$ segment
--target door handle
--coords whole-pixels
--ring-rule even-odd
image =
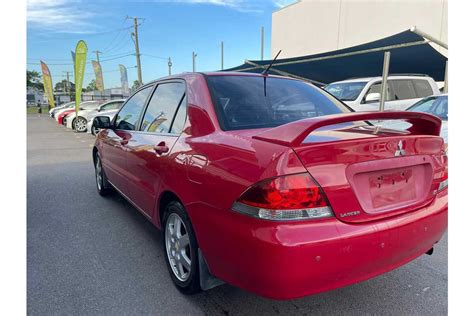
[[[120,139],[120,144],[123,145],[127,145],[129,141],[126,139],[122,139],[121,141]]]
[[[157,145],[156,145],[153,147],[155,151],[158,155],[161,155],[168,152],[170,147],[166,146],[165,142],[161,142]]]

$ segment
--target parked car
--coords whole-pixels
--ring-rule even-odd
[[[75,107],[75,103],[74,102],[70,102],[72,103],[68,103],[66,106],[59,108],[54,108],[52,112],[52,116],[57,122],[58,120],[58,115],[67,110],[72,109]]]
[[[74,106],[75,102],[69,102],[64,104],[63,104],[59,106],[53,108],[49,110],[49,113],[50,117],[54,117],[54,114],[60,110],[70,107]]]
[[[105,102],[104,100],[94,100],[92,101],[85,101],[80,103],[80,111],[97,109],[97,107],[101,104]],[[58,117],[58,123],[67,126],[68,117],[70,117],[70,115],[74,115],[75,118],[75,107],[72,108],[64,111],[57,115]]]
[[[100,129],[92,151],[98,194],[104,195],[114,188],[133,204],[145,217],[162,230],[165,260],[173,282],[183,293],[192,294],[225,282],[269,298],[290,299],[329,290],[365,280],[399,267],[432,250],[447,228],[447,163],[442,139],[439,135],[441,121],[433,115],[415,112],[350,112],[346,106],[323,90],[301,80],[269,75],[220,72],[216,73],[187,73],[152,82],[141,87],[127,100],[112,121],[106,116],[95,116],[93,126]],[[406,132],[388,130],[380,131],[365,121],[402,118],[416,127]]]
[[[427,96],[440,94],[439,90],[435,81],[430,77],[422,75],[392,75],[388,77],[388,84],[386,101],[384,107],[385,110],[404,110],[423,98]],[[370,78],[360,78],[352,79],[331,83],[324,88],[326,90],[341,100],[356,111],[378,111],[380,106],[380,97],[382,77],[374,77]]]
[[[431,96],[427,97],[421,100],[410,107],[405,111],[429,113],[438,117],[442,120],[441,134],[440,134],[443,138],[445,144],[448,145],[448,94],[441,94],[443,95]],[[392,129],[405,130],[411,127],[409,123],[401,121],[386,121],[381,124],[383,127]]]
[[[89,106],[78,112],[78,119],[76,119],[76,113],[74,112],[68,115],[66,122],[66,127],[71,129],[74,128],[78,132],[87,132],[87,122],[98,113],[109,110],[115,109],[115,110],[119,109],[125,100],[120,99],[118,100],[112,100],[101,104],[95,107]]]
[[[94,113],[92,117],[90,119],[87,124],[87,133],[90,133],[95,136],[99,131],[100,129],[92,126],[93,124],[93,119],[97,116],[108,116],[110,120],[113,120],[114,117],[118,111],[118,109],[112,109],[114,110],[110,110],[98,112]]]

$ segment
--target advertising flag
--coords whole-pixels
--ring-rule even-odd
[[[48,97],[48,100],[51,108],[55,108],[55,102],[53,92],[52,78],[48,67],[43,61],[40,61],[43,79],[44,91]]]
[[[75,54],[72,50],[71,53],[73,62],[73,66],[75,63]]]
[[[96,79],[96,88],[97,90],[102,92],[104,91],[104,87],[102,71],[100,63],[96,61],[92,60],[92,64],[94,71]]]
[[[127,70],[125,66],[121,64],[119,64],[119,66],[121,77],[121,85],[123,92],[128,92],[129,90],[128,83]]]
[[[81,98],[83,83],[85,68],[87,57],[87,47],[86,43],[81,39],[76,46],[75,55],[74,70],[75,92],[76,96],[75,98],[75,102],[76,116],[79,109],[79,105],[81,101]]]

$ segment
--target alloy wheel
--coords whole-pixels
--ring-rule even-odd
[[[177,279],[183,282],[187,280],[191,273],[191,268],[192,264],[191,259],[191,246],[187,229],[183,221],[179,215],[175,213],[171,213],[167,219],[165,229],[165,243],[168,260],[173,272]]]
[[[77,119],[76,119],[74,123],[76,131],[78,132],[82,132],[86,131],[87,127],[87,122],[84,118],[80,117]]]

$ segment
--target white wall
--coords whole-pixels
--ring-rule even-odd
[[[272,36],[271,43],[272,57],[282,48],[281,58],[300,56],[335,50],[368,42],[401,32],[415,25],[421,30],[447,43],[448,39],[447,23],[448,9],[447,0],[302,0],[294,4],[274,12],[272,16]]]

